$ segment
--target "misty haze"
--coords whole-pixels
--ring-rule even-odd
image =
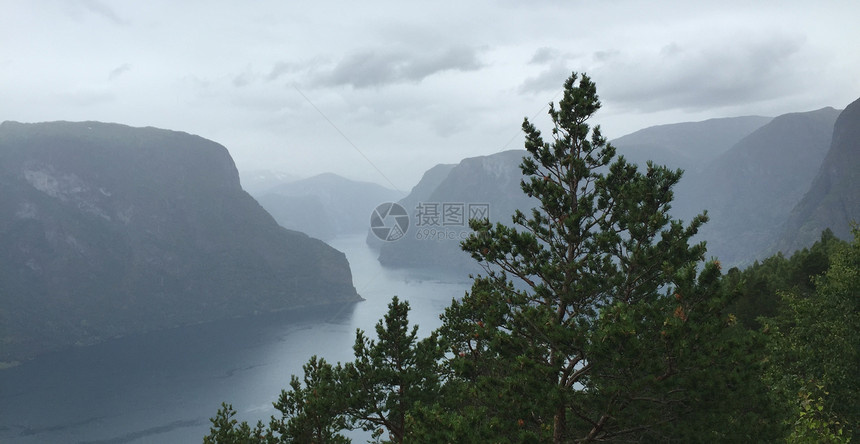
[[[857,5],[734,2],[502,5],[486,2],[419,7],[395,3],[294,5],[268,1],[243,6],[79,1],[7,5],[0,17],[0,116],[0,443],[612,442],[847,442],[860,436],[860,98]]]

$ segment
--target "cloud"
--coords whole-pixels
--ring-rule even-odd
[[[572,72],[571,66],[581,67],[587,55],[568,52],[562,52],[557,49],[549,47],[542,47],[536,50],[529,61],[528,65],[539,65],[545,68],[535,76],[527,77],[516,90],[521,94],[542,94],[560,91],[564,82]],[[593,57],[603,57],[612,53],[603,51],[595,52]]]
[[[743,103],[752,103],[791,94],[806,70],[798,63],[804,48],[803,37],[770,35],[766,36],[744,36],[745,43],[724,40],[693,48],[675,42],[664,45],[655,51],[634,56],[628,53],[618,52],[609,57],[595,58],[594,77],[604,85],[605,98],[629,109],[646,112],[679,109],[691,111],[730,106]]]
[[[366,50],[352,54],[339,62],[328,73],[322,73],[317,83],[322,86],[334,86],[349,85],[357,89],[409,82],[419,82],[435,74],[446,71],[459,71],[464,72],[478,70],[484,66],[478,56],[479,49],[459,47],[436,53],[424,53],[390,52]]]
[[[99,15],[118,25],[123,25],[127,24],[127,21],[121,18],[113,9],[102,2],[97,0],[81,0],[80,3],[85,9],[97,15]]]
[[[114,80],[118,78],[131,69],[131,65],[128,63],[124,63],[117,67],[110,72],[109,76],[109,80]]]
[[[78,107],[90,107],[116,101],[116,95],[108,91],[96,88],[83,88],[57,94],[58,101],[64,105]]]
[[[560,57],[560,53],[557,49],[548,47],[541,47],[535,52],[529,62],[529,64],[543,64],[554,61]]]
[[[592,54],[592,58],[596,61],[601,62],[605,62],[610,60],[622,54],[617,50],[603,50],[601,51],[596,51]]]
[[[240,88],[248,85],[254,80],[255,74],[247,70],[242,73],[234,77],[232,81],[233,86]]]
[[[519,94],[539,94],[559,90],[561,89],[564,82],[570,75],[572,71],[567,67],[567,63],[563,61],[555,62],[536,76],[527,78],[518,88]]]
[[[296,64],[287,62],[277,62],[269,73],[266,77],[266,81],[272,81],[276,80],[282,76],[296,71],[298,70],[298,66]]]

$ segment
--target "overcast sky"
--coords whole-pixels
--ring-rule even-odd
[[[482,1],[386,2],[296,2],[284,0],[214,1],[0,0],[0,121],[96,120],[185,131],[220,142],[230,150],[240,170],[271,169],[307,176],[327,171],[408,191],[426,169],[438,163],[454,163],[463,158],[523,147],[519,127],[526,116],[546,126],[545,104],[558,100],[562,83],[571,71],[586,72],[595,80],[604,106],[595,120],[611,139],[651,125],[753,114],[770,116],[831,106],[841,109],[860,96],[860,1],[592,1],[486,2]]]

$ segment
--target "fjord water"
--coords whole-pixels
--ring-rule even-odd
[[[0,371],[0,443],[199,443],[210,428],[209,418],[215,414],[222,401],[231,403],[239,413],[238,418],[254,423],[259,419],[266,421],[276,412],[272,406],[281,389],[288,386],[291,374],[301,374],[301,366],[314,354],[331,362],[351,360],[356,327],[372,333],[377,321],[382,318],[393,294],[411,303],[410,321],[421,326],[419,334],[424,336],[440,324],[438,316],[453,298],[460,298],[470,285],[468,276],[443,276],[433,273],[384,269],[376,262],[376,253],[366,246],[363,235],[336,239],[329,243],[347,254],[357,291],[367,300],[344,308],[270,314],[190,326],[111,340],[97,345],[66,350],[45,355],[16,367]]]

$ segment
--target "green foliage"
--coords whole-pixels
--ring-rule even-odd
[[[808,296],[813,294],[815,290],[813,278],[825,272],[830,265],[830,259],[835,249],[842,248],[846,243],[838,238],[829,230],[825,230],[818,241],[809,248],[795,252],[789,259],[780,253],[756,263],[742,271],[732,268],[724,278],[724,287],[734,301],[727,310],[734,314],[743,325],[754,330],[762,327],[759,317],[774,317],[784,303],[778,293],[789,291],[798,295]]]
[[[817,396],[805,390],[798,393],[798,402],[795,419],[791,426],[791,433],[785,441],[792,444],[810,443],[847,443],[851,441],[850,435],[845,433],[844,427],[834,413],[826,409],[828,402],[824,399],[830,394],[824,391],[822,386],[816,386],[812,389],[817,393]]]
[[[279,399],[274,405],[284,415],[279,419],[272,419],[270,426],[271,430],[279,434],[282,438],[281,442],[300,443],[324,443],[341,444],[350,442],[338,432],[347,428],[347,420],[345,416],[346,406],[339,384],[339,375],[343,370],[339,367],[333,367],[324,360],[314,356],[303,366],[304,374],[303,383],[294,374],[291,378],[290,390],[281,392]]]
[[[767,319],[766,329],[772,338],[771,349],[772,366],[767,376],[786,402],[795,407],[789,421],[793,427],[792,436],[801,442],[812,434],[824,440],[832,434],[843,438],[857,435],[860,431],[860,369],[860,230],[854,228],[854,242],[848,245],[842,244],[833,250],[829,267],[825,273],[814,278],[814,293],[808,294],[792,291],[780,293],[784,305],[776,317]]]
[[[376,340],[369,339],[362,330],[357,330],[354,348],[355,361],[334,366],[315,356],[303,367],[304,379],[292,376],[289,390],[283,390],[274,406],[282,414],[280,418],[271,418],[267,428],[261,422],[253,429],[245,422],[239,423],[234,417],[237,413],[225,403],[216,416],[210,420],[214,424],[204,442],[213,444],[282,443],[346,444],[350,442],[340,431],[357,428],[372,432],[376,441],[403,443],[415,422],[409,418],[409,412],[420,403],[429,403],[437,397],[440,389],[438,365],[441,354],[435,333],[420,341],[417,336],[418,325],[410,327],[408,321],[409,303],[395,296],[389,305],[387,314],[376,325]]]
[[[204,437],[203,444],[244,444],[278,442],[267,440],[266,433],[261,422],[253,429],[244,421],[240,423],[234,418],[237,413],[233,408],[231,404],[224,403],[223,402],[215,417],[209,419],[213,426],[210,429],[210,434]]]
[[[417,338],[418,325],[409,327],[408,317],[409,303],[395,296],[388,306],[388,313],[376,325],[377,340],[368,339],[362,330],[358,330],[354,347],[355,361],[344,365],[341,377],[341,396],[346,397],[347,408],[346,412],[352,424],[366,431],[372,431],[377,438],[388,432],[388,438],[393,442],[402,443],[407,433],[407,413],[417,402],[426,402],[434,399],[439,387],[439,378],[437,370],[437,361],[440,357],[435,333],[420,341]]]
[[[462,387],[447,406],[460,409],[461,416],[482,415],[478,428],[499,441],[570,442],[576,440],[716,440],[759,433],[739,419],[751,409],[726,410],[744,404],[754,406],[764,390],[744,390],[748,385],[735,367],[750,368],[745,353],[752,345],[744,330],[734,327],[722,313],[726,304],[719,287],[719,264],[710,262],[698,273],[705,250],[704,244],[689,246],[689,241],[707,217],[698,216],[687,226],[667,215],[680,172],[648,164],[644,172],[615,155],[615,150],[588,120],[600,106],[594,85],[587,76],[572,75],[566,82],[563,100],[548,111],[554,123],[550,144],[528,120],[523,123],[529,155],[522,160],[522,190],[542,203],[528,218],[519,211],[513,216],[514,227],[473,220],[474,233],[462,247],[486,266],[487,275],[476,278],[471,292],[445,310],[441,335],[453,353],[447,364],[453,376],[451,384]]]
[[[282,414],[280,418],[272,417],[267,427],[261,421],[252,429],[247,422],[235,420],[236,412],[230,404],[223,404],[214,418],[209,419],[212,423],[209,435],[204,438],[204,444],[291,444],[346,444],[351,441],[339,433],[348,427],[345,415],[345,403],[339,389],[338,373],[341,371],[340,367],[333,367],[324,360],[314,356],[303,366],[304,376],[302,382],[296,376],[292,376],[289,390],[283,390],[274,406]]]

